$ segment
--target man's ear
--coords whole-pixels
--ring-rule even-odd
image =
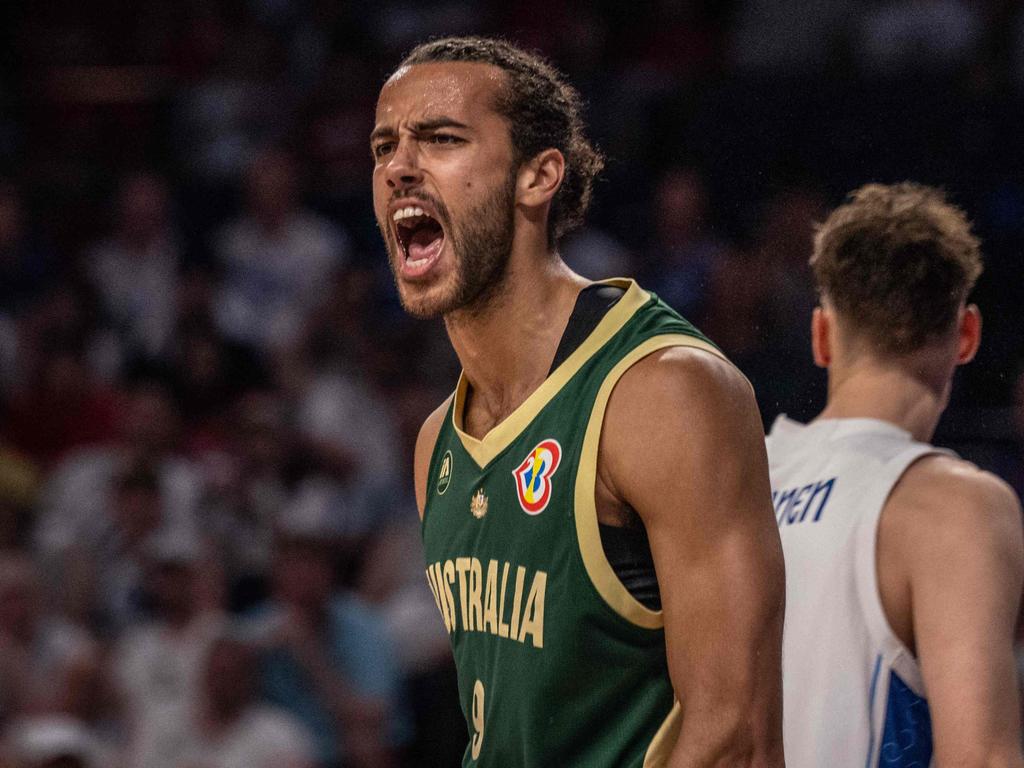
[[[518,172],[516,188],[516,202],[527,207],[536,207],[550,202],[561,185],[565,175],[565,158],[559,150],[550,147],[523,163]]]
[[[976,305],[970,304],[961,310],[958,329],[957,365],[961,365],[970,362],[975,357],[981,341],[982,321],[980,311]]]
[[[811,336],[814,361],[817,366],[826,368],[830,365],[832,358],[832,336],[835,331],[830,313],[824,307],[820,306],[814,309],[811,321]]]

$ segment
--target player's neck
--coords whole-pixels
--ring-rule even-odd
[[[901,367],[868,362],[859,364],[847,370],[830,368],[828,404],[817,419],[850,418],[873,418],[888,422],[909,432],[915,440],[926,442],[931,440],[940,417],[947,403],[949,386],[912,373]]]
[[[522,261],[512,258],[504,288],[487,307],[468,313],[454,313],[444,318],[448,333],[469,384],[474,403],[498,421],[526,399],[545,379],[579,291],[588,281],[572,272],[558,257],[550,257],[538,264],[524,265]]]

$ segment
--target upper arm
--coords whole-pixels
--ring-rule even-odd
[[[1013,637],[1024,578],[1024,536],[1019,503],[1013,491],[999,479],[964,462],[946,457],[933,457],[914,464],[894,490],[884,512],[880,535],[889,534],[909,587],[913,638],[932,715],[936,759],[939,764],[980,765],[998,757],[1001,765],[1021,765],[1018,687],[1013,651]]]
[[[450,403],[451,396],[427,417],[418,434],[414,454],[414,472],[415,494],[419,515],[422,519],[425,507],[427,480],[429,465],[437,439]]]
[[[703,351],[671,348],[645,358],[624,374],[610,398],[602,438],[602,466],[613,494],[636,510],[647,529],[661,593],[670,675],[686,711],[680,743],[690,728],[749,728],[754,748],[780,751],[781,693],[780,669],[784,587],[782,551],[771,503],[763,430],[750,386],[733,366]]]

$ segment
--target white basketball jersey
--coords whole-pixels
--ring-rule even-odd
[[[886,422],[872,419],[833,419],[803,425],[781,416],[776,421],[767,440],[773,501],[784,552],[786,571],[786,611],[783,646],[784,744],[788,768],[858,767],[871,768],[926,768],[931,764],[932,746],[930,719],[917,661],[891,630],[880,602],[876,574],[876,536],[880,513],[894,485],[913,461],[938,449],[912,440],[910,434]]]

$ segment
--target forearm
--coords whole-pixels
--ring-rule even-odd
[[[682,730],[669,762],[669,768],[746,768],[754,765],[754,741],[744,723],[735,718],[713,717],[703,718],[697,722],[688,713],[687,724]]]
[[[935,740],[935,765],[941,768],[952,766],[967,768],[1024,768],[1024,757],[1022,753],[1019,709],[1016,686],[1011,691],[1008,685],[979,706],[962,706],[954,715],[947,706],[934,713],[933,725]]]
[[[989,749],[972,749],[969,754],[962,752],[955,755],[944,756],[936,753],[934,764],[938,768],[944,768],[948,766],[958,768],[1024,768],[1024,760],[1021,756],[1020,748],[1016,742]]]
[[[706,636],[684,654],[675,642],[670,650],[670,670],[683,707],[682,725],[670,767],[709,766],[777,767],[784,765],[782,739],[781,640],[784,605],[782,594],[783,575],[772,557],[760,569],[761,579],[756,588],[731,588],[718,595],[710,586],[704,589],[713,596],[702,612]],[[695,626],[696,619],[691,616],[678,624]],[[747,563],[757,561],[752,552],[748,553]]]
[[[777,723],[781,717],[781,701],[773,709],[762,707],[760,712],[723,703],[684,708],[683,723],[676,745],[669,762],[669,768],[781,768],[784,764],[781,730]]]

